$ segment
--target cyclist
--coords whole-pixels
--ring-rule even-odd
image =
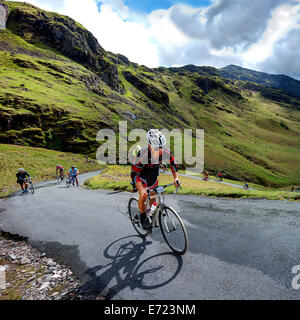
[[[207,172],[205,172],[203,176],[203,180],[206,181],[208,180],[209,173]]]
[[[249,189],[249,186],[247,182],[245,180],[244,189],[247,190]]]
[[[179,187],[180,183],[178,176],[178,169],[173,156],[165,146],[166,144],[166,139],[162,132],[156,129],[150,129],[146,136],[148,145],[143,147],[137,154],[137,156],[133,162],[131,174],[131,178],[139,193],[138,207],[141,214],[141,223],[144,229],[148,230],[151,228],[149,220],[147,219],[146,212],[147,188],[153,190],[158,184],[159,169],[163,158],[168,163],[171,168],[173,174],[175,187]],[[150,206],[156,201],[151,198]]]
[[[73,165],[69,171],[68,173],[68,177],[70,178],[74,178],[76,181],[76,185],[79,186],[78,182],[78,178],[79,170]]]
[[[20,184],[22,191],[22,193],[28,193],[28,182],[29,180],[31,183],[30,176],[25,170],[26,169],[21,168],[19,170],[18,168],[18,173],[16,175],[17,179],[17,183]],[[28,181],[27,178],[26,177],[28,177]]]
[[[219,173],[217,176],[220,181],[224,180],[223,179],[223,177],[222,173]]]
[[[61,178],[64,174],[64,170],[63,166],[62,166],[58,164],[57,163],[56,170],[56,176],[58,173],[59,172]]]

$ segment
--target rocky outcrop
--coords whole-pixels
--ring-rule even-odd
[[[8,24],[14,26],[13,31],[29,42],[33,43],[37,42],[53,48],[69,58],[82,64],[99,76],[99,78],[114,90],[120,93],[124,93],[124,89],[120,80],[116,65],[110,61],[105,50],[100,46],[97,40],[91,33],[78,23],[71,18],[57,14],[44,11],[36,7],[29,4],[22,3],[10,12],[8,19]]]
[[[196,73],[200,75],[207,75],[216,76],[220,76],[218,69],[208,66],[201,66],[201,67],[193,65],[184,65],[186,66],[178,67],[173,67],[169,68],[169,70],[175,73],[179,73],[184,71],[188,71],[192,73]]]
[[[207,94],[212,90],[217,89],[221,91],[226,94],[238,99],[238,100],[242,100],[244,99],[240,93],[235,90],[232,89],[227,86],[226,85],[223,81],[217,80],[211,77],[197,77],[195,78],[194,79],[194,83],[202,90]]]
[[[120,54],[115,54],[109,51],[106,52],[110,55],[109,56],[110,60],[115,64],[120,64],[126,66],[130,66],[131,64],[130,60],[125,56]]]
[[[12,31],[16,33],[28,41],[33,43],[37,42],[53,48],[69,58],[82,64],[99,76],[99,78],[114,90],[120,93],[124,93],[124,89],[120,80],[117,68],[115,64],[111,62],[105,50],[99,44],[97,40],[91,33],[78,23],[71,18],[57,14],[44,11],[32,5],[23,3],[23,4],[13,9],[9,15],[8,20],[9,24],[15,26]],[[120,56],[124,62],[125,57]]]
[[[198,103],[205,104],[205,101],[202,95],[201,91],[197,90],[193,90],[191,93],[191,98],[194,102]]]
[[[119,78],[119,74],[118,69],[116,65],[105,60],[101,60],[100,63],[101,67],[101,71],[97,73],[100,78],[104,82],[114,90],[122,94],[125,92],[123,85]]]
[[[0,29],[5,29],[6,27],[6,23],[8,15],[8,10],[7,5],[3,2],[5,1],[0,0]]]
[[[213,79],[212,79],[205,77],[194,78],[194,83],[202,90],[207,94],[210,91],[214,89],[218,89],[220,86],[219,82]]]
[[[17,27],[13,31],[27,40],[31,42],[41,42],[50,47],[54,48],[66,56],[74,60],[93,68],[100,68],[99,60],[101,60],[105,54],[105,52],[96,39],[91,33],[71,18],[53,13],[50,13],[28,4],[22,4],[22,6],[17,7],[11,11],[8,18],[8,22]]]
[[[128,71],[124,71],[123,74],[125,80],[132,84],[134,86],[140,91],[145,94],[148,98],[162,105],[168,106],[170,102],[169,97],[167,93],[150,84],[146,82],[140,77],[136,75],[135,75]]]
[[[46,147],[53,148],[58,146],[63,149],[69,151],[70,147],[82,153],[83,144],[86,151],[95,141],[84,135],[86,128],[97,128],[98,124],[91,121],[83,121],[81,118],[71,117],[69,112],[53,106],[39,103],[35,100],[7,93],[4,97],[0,97],[0,117],[1,121],[0,128],[0,143],[22,144],[26,144],[37,147]],[[18,111],[22,109],[22,114]],[[3,104],[7,107],[2,107]]]

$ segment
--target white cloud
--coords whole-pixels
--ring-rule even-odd
[[[292,42],[288,39],[295,39],[299,27],[300,13],[300,0],[214,0],[210,6],[195,8],[181,3],[175,4],[167,10],[156,10],[148,14],[143,14],[132,11],[122,0],[28,0],[27,1],[44,9],[58,12],[69,16],[78,21],[94,34],[103,48],[107,50],[125,55],[132,61],[152,67],[156,67],[160,65],[169,66],[189,64],[202,65],[211,65],[217,67],[221,67],[232,63],[262,70],[266,67],[269,72],[278,72],[285,73],[300,77],[300,70],[291,74],[291,68],[287,67],[293,49]]]
[[[257,43],[253,44],[249,50],[244,53],[244,58],[247,63],[251,65],[252,61],[256,63],[261,62],[271,56],[273,52],[273,47],[276,41],[280,40],[285,37],[287,33],[291,30],[299,27],[300,11],[300,5],[282,5],[275,9],[270,20],[269,19],[268,25],[260,40]]]

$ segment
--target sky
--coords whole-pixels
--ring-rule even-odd
[[[31,4],[36,5],[43,9],[57,12],[69,16],[79,22],[92,32],[104,49],[116,53],[123,54],[132,61],[150,67],[164,66],[168,67],[192,64],[200,66],[212,66],[218,68],[233,64],[256,70],[278,74],[284,74],[300,79],[300,0],[147,0],[26,0]]]

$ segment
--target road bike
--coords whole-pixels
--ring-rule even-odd
[[[67,176],[66,183],[66,187],[69,188],[71,184],[74,186],[75,186],[75,177],[73,176],[69,176],[68,178]]]
[[[172,251],[179,255],[183,255],[187,251],[188,243],[188,237],[186,229],[182,220],[178,213],[172,208],[166,205],[164,201],[165,199],[165,189],[173,185],[174,183],[162,186],[158,186],[151,190],[147,189],[148,196],[147,199],[147,212],[149,212],[149,203],[150,199],[156,198],[157,204],[156,208],[151,217],[149,215],[148,217],[151,227],[149,230],[145,230],[142,226],[140,220],[140,212],[138,208],[138,199],[135,197],[129,199],[128,208],[129,216],[134,228],[140,236],[145,237],[149,236],[152,232],[152,229],[159,226],[162,234],[165,241]]]
[[[56,178],[58,183],[61,183],[65,178],[64,174],[62,173],[58,174],[57,173]]]
[[[25,177],[24,181],[29,184],[28,185],[29,193],[30,191],[33,195],[35,193],[35,189],[34,185],[31,180],[30,180],[26,178]]]

